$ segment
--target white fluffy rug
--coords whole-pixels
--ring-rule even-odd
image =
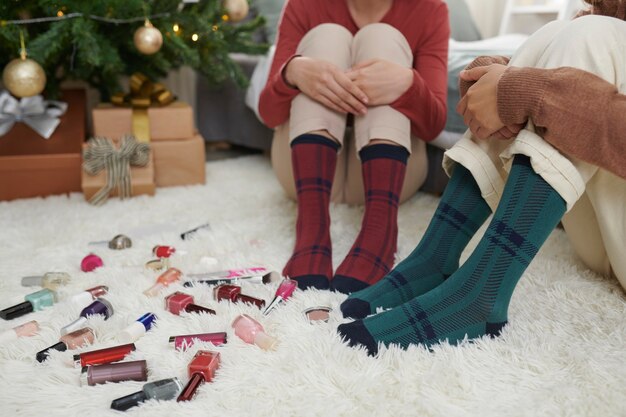
[[[517,287],[510,308],[510,324],[500,338],[455,347],[440,344],[432,353],[422,348],[382,350],[377,359],[342,344],[334,330],[343,320],[337,307],[345,296],[324,291],[297,292],[290,302],[265,319],[252,307],[214,302],[208,289],[171,286],[159,298],[149,299],[141,292],[154,283],[157,273],[142,269],[155,244],[170,244],[188,254],[174,257],[174,264],[187,273],[247,266],[264,266],[280,271],[292,248],[296,205],[284,196],[265,157],[249,157],[207,164],[207,186],[159,189],[156,196],[111,201],[99,208],[87,205],[80,194],[0,203],[0,309],[18,303],[30,290],[20,286],[20,277],[55,270],[69,271],[74,281],[63,290],[70,294],[98,284],[108,284],[115,315],[107,321],[92,319],[98,341],[84,351],[114,345],[117,332],[148,310],[158,314],[158,325],[138,342],[131,359],[147,359],[150,381],[175,376],[186,382],[187,364],[199,346],[181,354],[167,344],[169,335],[228,330],[230,342],[221,348],[222,364],[213,383],[202,386],[193,401],[185,403],[151,401],[126,413],[136,416],[409,416],[626,416],[626,298],[617,283],[592,274],[575,258],[562,231],[554,232]],[[0,331],[34,318],[43,325],[39,335],[0,346],[0,416],[101,416],[121,414],[108,408],[112,399],[140,390],[143,383],[133,382],[80,387],[78,370],[68,365],[73,352],[56,352],[45,364],[35,362],[35,352],[58,341],[60,327],[77,317],[80,309],[65,303],[9,322],[0,321]],[[399,259],[407,255],[421,237],[436,206],[438,199],[420,193],[400,208]],[[357,234],[362,211],[361,207],[333,206],[332,227],[335,266],[339,264]],[[236,338],[229,324],[240,311],[256,316],[280,342],[276,352],[265,352]],[[88,241],[106,239],[123,232],[135,238],[133,248],[124,251],[98,250],[106,266],[92,273],[80,273],[79,262],[89,252]],[[197,303],[216,309],[217,316],[195,315],[175,316],[163,310],[163,296],[179,289],[193,294]],[[326,303],[335,308],[329,324],[309,325],[300,314],[303,308]],[[209,220],[213,229],[198,233],[192,241],[181,241],[177,234]],[[246,284],[243,292],[270,300],[276,287]]]

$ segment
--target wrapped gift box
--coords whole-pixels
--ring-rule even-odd
[[[144,195],[154,195],[156,186],[155,182],[154,159],[153,154],[151,151],[149,163],[144,167],[139,167],[131,166],[130,172],[131,178],[131,196]],[[106,185],[107,177],[106,170],[102,170],[97,174],[92,176],[88,174],[83,170],[81,180],[81,186],[86,200],[88,200]],[[118,188],[116,185],[109,194],[109,198],[118,196]]]
[[[151,107],[147,109],[150,128],[150,141],[187,139],[195,135],[193,109],[187,104],[182,102],[174,102],[166,106],[160,107]],[[132,132],[132,109],[128,107],[117,107],[107,103],[98,106],[92,111],[94,136],[102,136],[114,139],[119,139],[124,135]]]
[[[16,123],[6,135],[0,137],[0,200],[8,200],[74,192],[81,190],[81,151],[85,136],[86,115],[84,90],[63,90],[60,100],[68,103],[68,110],[60,119],[60,124],[49,139],[45,139],[23,123]]]
[[[154,156],[155,168],[155,177],[156,185],[160,187],[201,184],[205,184],[205,146],[204,139],[198,134],[185,139],[164,141],[155,141],[151,143],[152,152]]]

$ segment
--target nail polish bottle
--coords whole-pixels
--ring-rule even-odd
[[[170,400],[176,397],[182,389],[182,384],[178,378],[168,378],[148,383],[143,386],[142,390],[126,396],[118,398],[112,401],[111,408],[120,411],[124,411],[136,406],[140,403],[150,399],[161,400]]]
[[[118,336],[118,340],[123,343],[131,343],[137,340],[144,335],[147,331],[151,329],[153,324],[157,317],[152,313],[146,313],[132,323],[121,332]]]
[[[200,313],[202,312],[215,315],[216,313],[214,310],[201,306],[194,304],[194,298],[190,295],[180,292],[175,292],[165,298],[165,308],[170,312],[176,315],[180,315],[181,312],[196,313]]]
[[[293,280],[289,279],[285,279],[280,285],[277,290],[275,297],[268,307],[261,313],[265,316],[269,314],[272,311],[279,305],[292,296],[293,293],[297,287],[297,282]]]
[[[233,277],[206,279],[187,281],[183,284],[186,287],[191,287],[200,284],[208,285],[231,284],[237,284],[243,281],[256,284],[268,284],[273,282],[280,281],[281,278],[279,273],[275,271],[271,271],[262,275],[254,275]],[[188,277],[195,278],[208,275],[204,274],[189,274]]]
[[[4,343],[18,339],[18,338],[34,336],[38,332],[39,328],[38,322],[33,320],[25,323],[21,325],[15,327],[11,329],[6,330],[0,333],[0,345]]]
[[[21,286],[40,286],[49,289],[53,291],[57,289],[61,286],[69,283],[71,279],[70,275],[64,272],[48,272],[41,276],[26,276],[21,279]]]
[[[144,292],[144,294],[151,297],[156,295],[164,288],[179,280],[182,276],[182,272],[175,268],[169,268],[158,277],[157,281],[154,285]]]
[[[13,319],[35,311],[39,311],[45,308],[53,305],[56,301],[56,293],[48,289],[43,289],[36,292],[29,294],[24,297],[26,301],[0,311],[0,318],[7,320]]]
[[[251,344],[255,344],[262,349],[267,350],[273,350],[277,343],[276,339],[266,334],[262,325],[251,317],[245,314],[239,316],[232,322],[232,326],[235,330],[235,334],[245,342]]]
[[[214,333],[207,333],[171,336],[169,338],[169,343],[174,345],[174,349],[184,351],[193,346],[194,342],[197,340],[205,342],[211,342],[213,345],[218,346],[227,343],[227,332],[216,332]]]
[[[93,343],[95,338],[93,330],[86,327],[64,335],[61,337],[59,342],[40,351],[36,355],[36,359],[39,363],[45,361],[48,357],[51,350],[63,351],[76,349],[83,346],[88,345]]]
[[[84,272],[90,272],[98,268],[103,266],[104,264],[101,258],[97,255],[91,253],[84,257],[81,262],[81,270]]]
[[[136,350],[134,343],[127,344],[121,345],[80,353],[73,356],[74,364],[75,367],[81,367],[106,364],[121,361],[132,352]]]
[[[147,381],[147,364],[145,360],[124,362],[90,366],[81,368],[80,383],[82,386],[86,385],[93,386],[97,384],[103,384],[107,382],[117,382],[133,380],[136,381]]]
[[[239,286],[227,284],[223,284],[215,287],[214,290],[214,296],[217,301],[228,300],[234,303],[240,302],[253,304],[262,309],[265,305],[265,301],[260,299],[255,298],[247,295],[241,294],[241,287]]]
[[[103,298],[98,298],[82,310],[79,318],[61,329],[61,334],[63,335],[83,327],[87,321],[89,316],[96,315],[101,315],[106,320],[114,314],[113,306],[108,301]]]
[[[153,248],[153,255],[157,257],[158,258],[168,258],[172,256],[176,251],[175,247],[169,246],[158,245]]]
[[[199,350],[188,365],[188,372],[190,379],[178,397],[176,402],[187,401],[191,400],[200,384],[207,382],[211,382],[220,364],[220,354],[215,352]]]
[[[70,298],[71,302],[75,303],[76,305],[83,306],[87,305],[92,302],[96,299],[108,293],[108,287],[104,285],[93,287],[86,290],[75,295]]]

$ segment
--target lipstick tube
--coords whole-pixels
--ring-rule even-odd
[[[123,360],[126,356],[136,349],[134,343],[127,344],[80,353],[73,356],[74,364],[75,368],[89,366],[106,364]]]
[[[176,402],[187,401],[192,399],[198,387],[203,383],[212,381],[216,371],[219,367],[220,363],[220,354],[216,352],[199,350],[188,365],[188,372],[190,379],[178,397]]]
[[[136,381],[147,381],[147,364],[145,360],[115,363],[83,367],[81,371],[80,382],[82,386],[86,385],[93,386],[97,384],[103,384],[107,382],[116,382],[133,380]]]
[[[104,285],[100,285],[95,287],[90,288],[71,297],[70,300],[77,305],[83,306],[87,305],[92,302],[96,299],[108,293],[108,287]]]
[[[289,298],[290,298],[297,287],[297,282],[293,280],[289,279],[285,279],[280,285],[277,290],[275,297],[268,307],[261,313],[265,316],[275,309],[279,305],[285,302]]]
[[[101,315],[106,320],[113,315],[114,311],[112,305],[108,301],[103,298],[98,298],[82,310],[79,318],[61,329],[61,334],[63,335],[83,327],[87,322],[89,316],[96,315]]]
[[[262,275],[255,275],[243,276],[228,278],[206,279],[187,281],[183,284],[186,287],[192,287],[198,284],[210,285],[229,284],[238,284],[243,281],[258,284],[269,284],[273,282],[280,281],[281,277],[279,273],[275,271],[271,271]],[[189,277],[194,277],[204,276],[204,274],[190,274]]]
[[[239,316],[232,322],[232,326],[235,330],[235,334],[245,342],[249,344],[255,344],[262,349],[267,350],[273,350],[277,343],[276,339],[266,334],[262,325],[251,317],[245,314]]]
[[[168,378],[148,383],[143,386],[142,390],[126,396],[118,398],[112,401],[111,408],[120,411],[124,411],[136,406],[141,402],[152,399],[159,400],[170,400],[176,397],[181,391],[183,386],[182,385],[178,378]]]
[[[155,296],[164,288],[179,280],[182,276],[182,272],[175,268],[169,268],[158,277],[156,284],[155,284],[144,292],[144,294],[151,297]]]
[[[33,320],[25,323],[21,325],[15,327],[11,329],[6,330],[0,333],[0,344],[16,340],[23,337],[29,337],[33,336],[38,333],[39,327],[38,322]]]
[[[46,307],[52,306],[56,302],[57,298],[56,293],[48,289],[44,288],[44,289],[29,294],[24,297],[26,301],[16,305],[12,306],[0,311],[0,318],[7,320],[11,320],[29,313],[42,310]]]
[[[265,301],[260,299],[255,298],[247,295],[241,294],[241,287],[239,286],[226,284],[222,284],[217,286],[213,290],[214,296],[217,301],[228,300],[234,303],[240,302],[252,304],[262,309],[265,305]]]
[[[81,262],[81,270],[84,272],[90,272],[94,270],[103,266],[104,264],[102,259],[98,255],[91,253],[84,257]]]
[[[144,335],[147,331],[151,329],[153,324],[157,317],[152,313],[146,313],[132,323],[121,332],[118,336],[118,340],[123,343],[131,343],[137,340]]]
[[[214,333],[207,333],[171,336],[169,338],[169,343],[174,345],[174,349],[184,351],[193,346],[196,340],[206,342],[210,342],[216,346],[222,345],[227,343],[227,332],[216,332]]]
[[[70,275],[64,272],[48,272],[41,276],[26,276],[21,279],[21,286],[40,286],[48,289],[53,291],[57,289],[57,288],[70,282],[71,278]]]
[[[154,256],[158,258],[168,258],[172,256],[176,251],[175,247],[170,246],[158,245],[154,247],[152,251]]]
[[[216,313],[214,310],[201,306],[194,304],[194,298],[190,295],[180,292],[175,292],[165,298],[165,308],[170,312],[176,315],[180,315],[181,312],[196,313],[202,313],[202,312],[215,315]]]
[[[76,349],[83,346],[88,345],[93,343],[95,338],[93,330],[89,328],[83,328],[67,334],[61,337],[59,342],[40,351],[36,355],[36,359],[39,363],[45,361],[49,356],[51,350],[63,351]]]

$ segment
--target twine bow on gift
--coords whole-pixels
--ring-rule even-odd
[[[173,102],[175,98],[171,92],[165,88],[163,84],[157,83],[153,83],[144,75],[140,73],[135,73],[130,78],[130,94],[118,93],[111,97],[112,104],[116,106],[129,106],[133,108],[132,125],[133,133],[139,142],[149,142],[150,138],[149,120],[147,110],[151,106],[164,106]]]
[[[107,178],[106,185],[101,189],[90,199],[89,203],[100,206],[106,202],[111,191],[117,186],[121,200],[131,196],[131,187],[130,166],[145,166],[149,163],[150,146],[146,143],[138,143],[132,135],[126,135],[122,139],[118,150],[109,138],[96,137],[89,140],[86,147],[83,151],[83,168],[89,175],[95,175],[106,168]]]
[[[18,101],[18,100],[5,90],[0,93],[0,137],[8,133],[13,127],[16,122],[23,122],[45,139],[49,139],[56,129],[60,122],[59,117],[63,115],[67,109],[67,104],[59,101],[50,101],[44,100],[42,96],[25,97]]]

